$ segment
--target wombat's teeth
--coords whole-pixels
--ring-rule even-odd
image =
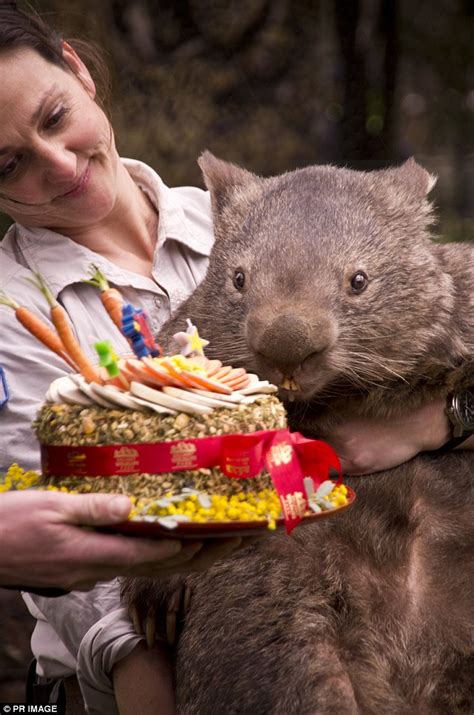
[[[282,381],[281,383],[281,387],[290,391],[297,391],[299,388],[297,383],[291,378],[289,378],[285,376]]]

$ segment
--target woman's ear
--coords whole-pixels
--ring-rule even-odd
[[[63,57],[68,66],[81,83],[86,91],[93,100],[96,95],[96,89],[95,84],[86,66],[82,61],[74,49],[65,41],[61,41]]]

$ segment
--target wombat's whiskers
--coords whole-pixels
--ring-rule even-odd
[[[218,353],[216,353],[216,357],[224,362],[228,362],[236,366],[238,366],[243,363],[248,364],[252,362],[252,355],[243,336],[237,336],[229,335],[219,341]],[[210,355],[212,354],[212,343],[206,352]]]
[[[387,373],[385,379],[392,380],[395,384],[398,380],[407,383],[406,379],[395,367],[409,368],[411,361],[407,361],[385,358],[371,351],[360,352],[348,349],[344,349],[341,353],[333,356],[333,363],[336,368],[350,379],[355,384],[360,386],[369,385],[381,386],[381,376],[383,372]],[[387,390],[392,386],[384,385]],[[396,363],[393,367],[388,363]]]
[[[312,406],[310,402],[302,401],[292,402],[292,408],[293,414],[299,418],[303,419],[310,410],[311,413]]]
[[[344,374],[352,384],[358,386],[363,390],[368,391],[368,386],[378,386],[378,384],[375,380],[371,380],[368,376],[358,372],[349,365],[344,365]]]

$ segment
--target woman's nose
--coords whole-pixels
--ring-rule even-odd
[[[75,153],[56,143],[45,143],[41,148],[39,155],[39,163],[45,175],[49,181],[54,182],[70,181],[76,178],[77,174],[77,157]]]

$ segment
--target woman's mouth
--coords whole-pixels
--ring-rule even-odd
[[[91,170],[90,165],[89,163],[79,180],[73,187],[66,192],[59,194],[57,198],[61,199],[66,198],[72,198],[77,197],[83,194],[87,189],[89,182]]]

